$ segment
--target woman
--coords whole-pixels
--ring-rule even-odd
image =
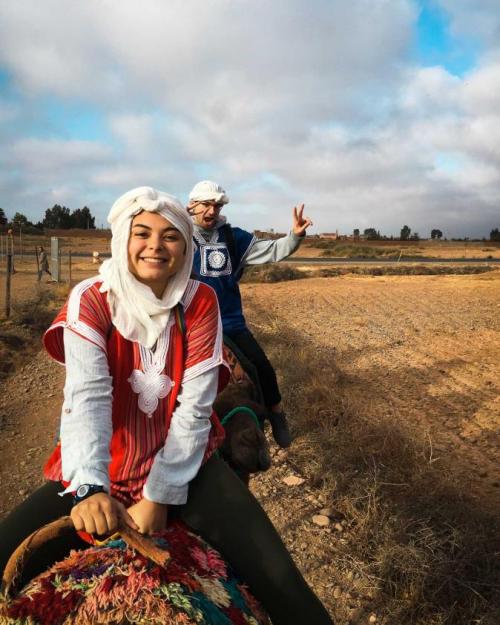
[[[10,553],[32,530],[64,514],[71,514],[76,530],[97,534],[113,533],[119,519],[147,535],[165,528],[168,515],[178,516],[223,553],[268,611],[275,625],[313,622],[319,625],[332,622],[323,607],[307,586],[263,510],[240,481],[223,462],[211,454],[222,440],[221,427],[212,411],[222,366],[222,330],[215,293],[207,286],[190,279],[193,253],[191,220],[180,203],[170,195],[143,186],[126,193],[114,203],[108,218],[112,228],[112,257],[101,266],[99,276],[78,284],[43,339],[49,354],[67,365],[61,421],[61,441],[44,469],[48,482],[15,510],[0,526],[2,570]],[[29,578],[73,548],[86,545],[77,537],[70,543],[64,538],[40,553],[25,574]]]

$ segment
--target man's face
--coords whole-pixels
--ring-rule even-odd
[[[215,228],[217,220],[223,205],[214,201],[205,201],[201,202],[191,202],[189,206],[189,212],[193,217],[196,224],[201,227],[209,230]]]

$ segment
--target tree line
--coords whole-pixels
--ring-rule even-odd
[[[25,233],[31,230],[56,229],[95,229],[95,218],[87,206],[70,211],[67,207],[56,204],[51,208],[46,209],[44,219],[34,224],[22,213],[16,212],[12,220],[8,219],[4,210],[0,207],[0,227],[13,228],[17,230],[22,229]],[[394,236],[381,235],[380,231],[371,227],[363,230],[363,238],[369,240],[393,240]],[[407,224],[401,228],[399,239],[405,241],[420,241],[419,232],[413,232]],[[440,240],[444,237],[442,230],[434,227],[430,232],[430,238],[434,240]],[[490,233],[490,241],[500,241],[500,233],[499,228],[493,228]],[[361,238],[360,230],[356,228],[353,232],[353,237],[357,239]]]
[[[25,232],[36,231],[46,229],[95,229],[95,218],[87,206],[72,211],[67,207],[56,204],[51,208],[46,209],[43,220],[34,224],[22,213],[16,212],[13,218],[9,220],[2,208],[0,208],[0,226],[18,230],[22,229]]]
[[[364,229],[362,237],[367,240],[393,240],[397,237],[381,235],[380,231],[372,227]],[[396,240],[409,241],[420,241],[420,236],[418,232],[412,232],[411,228],[408,225],[404,225],[400,231],[400,237]],[[430,238],[433,240],[441,240],[443,237],[443,230],[434,227],[430,232]],[[492,241],[500,241],[500,230],[497,228],[491,230],[489,240]],[[360,230],[356,228],[353,231],[353,236],[355,240],[361,238]],[[468,236],[463,240],[469,240]]]

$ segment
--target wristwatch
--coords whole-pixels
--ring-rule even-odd
[[[79,503],[89,497],[97,493],[106,491],[102,485],[85,484],[81,484],[76,491],[73,497],[73,504],[75,505]]]

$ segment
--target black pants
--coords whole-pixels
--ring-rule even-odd
[[[220,551],[246,583],[268,612],[274,625],[332,625],[332,621],[323,606],[308,586],[266,514],[254,497],[227,465],[220,459],[212,457],[200,470],[196,478],[190,483],[188,503],[183,506],[169,506],[169,515],[179,517],[208,542]],[[23,539],[40,526],[70,512],[71,502],[69,497],[59,497],[56,493],[62,489],[58,483],[50,482],[39,489],[9,515],[0,525],[0,568],[2,572],[9,556]],[[37,552],[25,567],[23,579],[24,583],[56,561],[65,557],[71,549],[88,547],[76,534],[70,537],[65,536],[50,542]]]
[[[272,365],[264,352],[250,330],[246,329],[236,333],[228,333],[228,335],[241,351],[253,364],[257,370],[262,391],[264,398],[264,402],[267,407],[270,407],[280,403],[281,397],[277,381],[276,374]]]

